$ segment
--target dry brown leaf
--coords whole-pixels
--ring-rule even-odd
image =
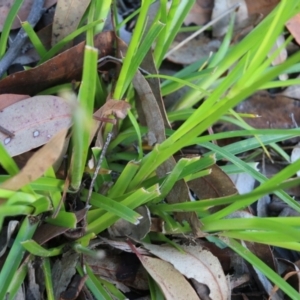
[[[17,190],[42,176],[48,168],[52,166],[59,157],[64,145],[65,138],[69,128],[65,128],[60,131],[44,146],[39,150],[30,158],[25,166],[18,174],[1,184],[0,187],[4,189],[13,190]]]
[[[0,95],[0,111],[1,111],[5,108],[19,101],[26,99],[30,97],[29,95],[11,94],[4,94]]]
[[[21,22],[22,22],[26,21],[32,6],[34,0],[24,0],[24,1],[18,13],[17,17],[16,17],[12,26],[11,29],[16,29],[21,27]],[[11,7],[15,1],[13,0],[1,0],[0,7],[0,33],[3,29],[3,26],[5,22],[7,16],[11,8]],[[47,9],[55,4],[57,0],[45,0],[44,7]]]
[[[273,95],[266,92],[258,92],[253,95],[248,99],[242,102],[237,106],[235,110],[240,113],[246,113],[260,116],[257,118],[244,118],[245,121],[251,126],[258,129],[274,128],[279,129],[285,129],[298,127],[297,124],[300,124],[300,102],[289,98],[282,95]],[[226,125],[226,130],[231,130],[237,127],[233,125]]]
[[[105,259],[96,259],[89,256],[85,256],[85,261],[91,268],[95,274],[108,281],[116,285],[121,291],[126,292],[131,290],[127,287],[131,287],[140,290],[148,290],[148,282],[147,273],[140,263],[135,254],[122,252],[118,251],[110,250],[105,252]]]
[[[250,28],[254,25],[269,13],[279,2],[279,0],[215,0],[215,6],[214,6],[212,19],[229,9],[232,6],[237,3],[241,4],[238,10],[234,28],[235,32],[240,32]],[[213,26],[213,35],[217,37],[222,36],[227,32],[228,25],[230,20],[230,14],[229,14],[223,18],[215,24]]]
[[[147,256],[139,255],[138,257],[145,268],[161,289],[164,295],[167,300],[171,300],[175,299],[180,300],[187,300],[185,299],[194,300],[199,300],[199,298],[194,290],[182,274],[175,269],[171,264],[163,260]]]
[[[120,100],[109,99],[104,105],[93,114],[94,119],[95,119],[101,122],[110,122],[115,124],[117,120],[111,119],[108,117],[112,115],[120,119],[124,119],[127,115],[127,111],[131,108],[130,104],[126,101]]]
[[[78,25],[90,2],[90,0],[58,0],[56,8],[53,22],[52,33],[52,40],[51,45],[53,46],[55,45],[64,38],[75,30],[77,29]]]
[[[237,194],[237,190],[234,184],[227,174],[223,172],[221,168],[214,164],[211,168],[211,172],[209,175],[192,180],[187,183],[189,187],[197,196],[199,200],[228,196],[232,195]]]
[[[299,13],[296,15],[287,22],[286,25],[287,28],[291,34],[295,39],[297,42],[299,46],[300,44],[300,15]]]
[[[12,138],[1,132],[0,133],[0,141],[5,147],[9,154],[13,156],[23,153],[47,143],[53,136],[63,128],[67,128],[71,125],[72,111],[70,104],[65,99],[50,95],[46,96],[37,96],[22,100],[7,107],[0,112],[0,126],[2,126],[14,134]]]
[[[261,14],[265,16],[270,13],[273,8],[281,1],[277,0],[245,0],[246,4],[247,4],[247,8],[249,15],[257,13]]]
[[[210,252],[204,249],[200,246],[181,246],[186,253],[183,253],[172,247],[166,245],[164,246],[143,243],[143,246],[153,254],[159,257],[165,261],[171,263],[174,267],[177,270],[187,278],[192,278],[199,282],[208,286],[210,293],[209,295],[212,300],[227,300],[229,297],[229,292],[228,283],[219,260]],[[187,297],[186,299],[191,299]]]
[[[127,236],[132,238],[136,240],[141,240],[150,232],[151,224],[150,212],[148,208],[145,206],[141,206],[134,210],[142,216],[142,217],[138,224],[133,224],[123,219],[120,219],[113,224],[108,230],[109,233],[112,238],[117,237],[123,237]]]
[[[192,23],[198,25],[203,25],[207,23],[211,20],[212,11],[214,6],[214,0],[197,0],[188,14],[184,21],[184,25],[188,25]]]
[[[83,63],[83,57],[85,42],[83,42],[60,54],[40,65],[31,69],[24,71],[15,73],[7,77],[0,81],[0,94],[7,93],[16,93],[34,95],[42,91],[47,88],[63,83],[69,83],[75,80],[81,80]],[[100,50],[99,58],[108,55],[113,55],[114,51],[113,46],[115,37],[114,33],[110,31],[106,31],[98,34],[94,38],[94,46]]]

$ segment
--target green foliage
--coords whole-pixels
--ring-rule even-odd
[[[300,81],[292,79],[281,83],[274,79],[281,73],[299,71],[300,53],[296,53],[279,66],[271,67],[272,58],[266,58],[278,35],[282,33],[284,24],[300,10],[299,1],[281,1],[277,8],[272,12],[240,42],[230,47],[234,16],[219,51],[211,57],[197,62],[172,76],[150,74],[146,78],[157,77],[167,79],[161,86],[162,95],[166,95],[184,86],[190,87],[189,92],[184,95],[168,114],[170,121],[185,121],[176,131],[166,130],[167,139],[160,144],[156,144],[147,154],[143,154],[142,137],[148,129],[139,125],[135,117],[137,111],[133,108],[126,119],[119,124],[119,133],[108,147],[105,165],[107,169],[121,171],[113,186],[108,187],[105,196],[99,193],[106,179],[105,175],[98,175],[97,189],[92,193],[86,218],[87,224],[85,235],[72,243],[72,248],[79,252],[92,256],[97,254],[87,246],[89,241],[121,218],[136,224],[141,216],[133,210],[142,205],[147,205],[153,214],[165,220],[167,234],[190,233],[191,229],[188,224],[178,224],[173,217],[174,212],[196,212],[203,223],[203,231],[207,233],[217,232],[219,241],[231,248],[256,267],[293,299],[297,299],[295,290],[269,268],[237,240],[263,243],[299,251],[299,218],[271,218],[223,219],[229,215],[254,202],[267,193],[274,193],[296,211],[300,212],[300,205],[285,192],[285,188],[299,184],[299,179],[290,179],[300,167],[300,161],[291,164],[269,180],[256,170],[254,166],[238,158],[236,154],[270,145],[276,149],[276,143],[300,135],[300,129],[278,130],[256,130],[245,126],[245,130],[207,135],[206,130],[221,118],[238,123],[234,115],[227,116],[231,109],[256,91],[268,87],[292,85]],[[0,273],[0,299],[4,299],[9,291],[11,300],[26,277],[27,263],[21,263],[26,249],[33,256],[43,256],[43,268],[48,299],[54,299],[49,257],[61,254],[65,244],[52,248],[40,245],[32,239],[43,213],[49,213],[44,222],[67,228],[76,228],[77,220],[74,213],[68,212],[61,202],[64,181],[55,178],[54,170],[48,170],[44,176],[17,191],[0,190],[1,205],[0,220],[1,229],[6,217],[24,216],[20,229]],[[23,25],[35,47],[42,57],[40,63],[51,58],[62,47],[80,33],[87,31],[82,80],[78,97],[74,102],[70,171],[71,189],[68,194],[80,190],[90,148],[90,132],[93,111],[111,90],[103,84],[97,72],[98,50],[93,47],[93,35],[102,29],[102,20],[107,14],[109,5],[99,1],[92,1],[87,14],[88,24],[79,28],[46,53],[36,35],[27,24]],[[174,38],[179,31],[185,17],[195,1],[186,1],[173,0],[170,9],[166,9],[167,1],[161,1],[158,17],[145,32],[148,10],[153,1],[145,0],[142,5],[132,39],[122,61],[122,65],[113,94],[115,99],[132,98],[131,83],[147,52],[155,41],[157,46],[153,52],[155,64],[159,67]],[[212,166],[221,159],[229,160],[233,166],[223,168],[229,172],[247,172],[262,184],[249,194],[173,204],[162,202],[178,180],[189,181],[209,174]],[[77,265],[77,270],[81,275],[88,274],[86,283],[96,299],[109,299],[113,296],[119,299],[126,298],[114,285],[96,277],[90,267]],[[155,172],[160,165],[181,149],[191,145],[200,145],[210,151],[202,157],[179,159],[173,170],[162,178],[158,178]],[[0,163],[9,175],[0,175],[0,183],[20,172],[14,161],[0,143]],[[6,21],[0,41],[0,54],[4,53],[8,33],[21,1],[16,1]],[[224,147],[215,146],[211,141],[230,137],[245,137],[249,138]],[[156,299],[162,298],[161,292],[155,283],[150,279],[151,298]],[[124,151],[118,146],[128,146],[135,143],[139,146],[137,152]],[[87,201],[88,188],[83,187],[79,197],[83,202]],[[209,209],[218,205],[227,205],[215,213],[210,213]],[[125,165],[117,160],[128,161]],[[281,155],[287,159],[283,150]]]

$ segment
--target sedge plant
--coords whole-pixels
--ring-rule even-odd
[[[227,219],[231,214],[253,203],[265,194],[274,193],[296,211],[300,213],[300,205],[283,190],[299,183],[299,179],[291,179],[300,167],[300,160],[289,165],[269,180],[255,169],[254,165],[239,158],[238,154],[268,146],[278,149],[277,143],[300,135],[299,128],[283,130],[271,129],[258,130],[248,127],[232,132],[207,135],[205,131],[216,122],[227,117],[233,107],[258,90],[273,87],[283,86],[276,78],[279,74],[300,72],[300,53],[295,53],[279,66],[271,66],[272,58],[267,55],[289,19],[300,11],[300,1],[283,1],[255,28],[245,37],[235,45],[230,45],[234,17],[218,52],[185,68],[173,76],[166,77],[161,87],[161,94],[166,95],[184,86],[189,86],[189,91],[168,111],[169,121],[182,121],[182,125],[176,130],[166,129],[166,140],[144,151],[141,141],[148,129],[137,122],[132,81],[148,51],[155,44],[153,55],[155,64],[158,69],[172,42],[194,2],[190,0],[173,0],[168,10],[166,1],[161,1],[157,16],[151,24],[147,24],[149,9],[153,1],[143,0],[133,35],[127,51],[122,59],[121,69],[113,90],[103,82],[97,71],[97,51],[93,44],[93,36],[102,29],[102,20],[108,12],[108,6],[100,1],[92,0],[85,17],[89,21],[46,53],[34,32],[24,23],[24,27],[41,56],[41,63],[51,57],[62,47],[79,33],[86,32],[86,43],[82,79],[73,116],[72,137],[69,174],[71,181],[67,195],[76,192],[81,188],[80,198],[85,203],[89,193],[88,188],[81,186],[88,159],[92,154],[98,159],[103,149],[91,149],[92,113],[110,92],[115,100],[128,99],[133,107],[126,118],[120,122],[118,134],[110,144],[103,165],[106,169],[118,172],[118,178],[113,180],[110,174],[99,174],[96,181],[97,187],[91,194],[86,217],[86,229],[84,235],[71,243],[67,241],[58,246],[50,248],[46,245],[40,245],[32,238],[40,223],[44,222],[71,229],[76,228],[76,216],[60,202],[66,184],[64,180],[58,179],[51,167],[43,176],[15,191],[0,189],[1,206],[0,219],[1,231],[7,217],[17,217],[22,221],[19,230],[0,273],[0,298],[13,299],[24,280],[30,262],[35,255],[43,258],[42,267],[48,299],[54,299],[50,259],[63,253],[66,243],[77,252],[93,256],[94,250],[89,249],[89,241],[122,218],[133,224],[137,224],[141,216],[134,209],[146,204],[153,215],[158,216],[166,222],[166,234],[191,234],[191,228],[187,223],[179,224],[172,215],[177,212],[195,212],[203,225],[201,230],[207,234],[214,233],[213,242],[230,247],[259,270],[291,298],[296,300],[299,295],[289,284],[246,248],[242,241],[256,242],[298,251],[300,247],[298,239],[300,225],[298,218],[271,218]],[[232,167],[223,168],[224,172],[246,172],[260,182],[260,186],[248,194],[228,196],[198,201],[172,204],[164,203],[164,199],[178,180],[189,181],[210,174],[210,168],[222,158],[232,162]],[[96,299],[126,298],[113,284],[96,277],[90,267],[77,265],[77,273],[87,275],[86,284]],[[208,150],[204,157],[183,158],[179,160],[173,170],[160,179],[156,174],[157,168],[182,148],[198,144]],[[0,183],[18,174],[19,169],[2,144],[0,144],[0,163],[9,175],[0,175]],[[9,30],[21,1],[16,1],[6,22],[0,41],[0,55],[4,54]],[[228,137],[248,137],[225,147],[220,147],[211,142]],[[149,278],[151,294],[161,298],[161,293]],[[98,192],[105,182],[114,180],[104,194]],[[284,87],[299,83],[298,79],[284,81]],[[138,151],[122,150],[134,143],[138,145]],[[210,208],[221,204],[223,208],[210,214]],[[156,74],[148,74],[147,77],[164,77]],[[286,154],[282,150],[281,155],[286,159]],[[232,113],[231,119],[237,121]],[[48,217],[42,219],[46,212]]]

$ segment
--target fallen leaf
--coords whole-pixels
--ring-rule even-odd
[[[192,23],[198,25],[203,25],[207,23],[211,20],[212,11],[214,6],[214,0],[197,0],[188,14],[184,21],[184,25],[188,25]]]
[[[291,18],[286,24],[287,29],[288,29],[291,34],[295,39],[297,42],[299,46],[300,44],[300,31],[299,27],[300,23],[300,15],[298,12],[298,14]]]
[[[221,265],[219,261],[211,252],[204,249],[199,245],[195,246],[180,246],[185,252],[183,253],[172,247],[165,245],[161,246],[143,243],[143,246],[156,256],[173,265],[175,269],[188,278],[192,278],[199,282],[208,286],[210,293],[209,295],[212,300],[227,300],[229,297],[229,290],[226,278]]]
[[[26,95],[14,94],[1,94],[0,97],[0,111],[1,111],[5,108],[19,101],[29,98],[31,96]]]
[[[221,168],[215,164],[215,165],[211,166],[211,172],[209,175],[192,180],[188,182],[188,186],[197,196],[199,200],[228,196],[237,194],[237,190],[234,184],[227,174],[223,172]],[[222,206],[216,206],[209,210],[212,212],[220,209]]]
[[[145,206],[141,206],[134,210],[142,216],[142,218],[137,225],[133,224],[123,219],[120,219],[113,224],[108,230],[109,233],[111,237],[123,237],[128,236],[132,238],[137,240],[141,240],[149,233],[151,226],[150,212],[148,208]]]
[[[55,293],[55,299],[60,299],[60,294],[66,290],[72,278],[76,272],[76,266],[79,260],[79,254],[75,253],[71,250],[64,253],[61,259],[57,259],[54,264],[51,270],[52,270],[53,290]]]
[[[121,100],[119,100],[109,99],[104,105],[93,114],[94,119],[95,119],[102,122],[111,122],[115,124],[116,120],[107,118],[110,116],[113,115],[119,119],[123,119],[127,116],[127,112],[131,107],[129,103],[125,101]]]
[[[236,18],[234,28],[234,32],[239,32],[243,31],[248,28],[253,26],[257,21],[263,19],[259,16],[265,17],[279,2],[279,0],[219,0],[215,0],[215,3],[213,11],[212,18],[213,19],[222,13],[226,11],[232,6],[237,3],[241,4],[240,5],[238,10],[236,13]],[[218,37],[223,36],[227,31],[230,19],[230,14],[228,14],[219,21],[213,25],[213,36]]]
[[[1,184],[0,188],[4,189],[13,190],[17,190],[29,183],[37,179],[42,176],[49,167],[52,166],[60,155],[61,152],[64,145],[65,138],[69,128],[65,128],[60,131],[44,146],[39,150],[30,158],[25,166],[18,174]]]
[[[272,64],[273,66],[278,65],[286,61],[288,55],[287,50],[286,48],[283,48],[275,58],[272,62]],[[276,51],[285,43],[285,39],[283,35],[280,35],[276,40],[276,41],[271,50],[269,51],[268,56],[269,57]],[[286,74],[280,74],[279,77],[280,80],[286,80],[288,79],[288,75]]]
[[[6,250],[8,246],[10,242],[11,244],[11,239],[13,235],[16,231],[18,227],[19,223],[19,221],[15,221],[11,220],[13,221],[9,221],[8,226],[3,227],[0,233],[0,257],[2,257],[6,251]]]
[[[194,300],[192,299],[199,300],[199,298],[194,290],[182,274],[175,269],[172,265],[166,261],[160,259],[154,258],[148,256],[138,255],[141,262],[150,275],[154,279],[161,289],[164,295],[167,300],[175,299],[180,300],[187,300],[185,299]]]
[[[198,36],[191,40],[181,47],[167,56],[168,60],[174,63],[180,64],[187,65],[191,64],[203,58],[208,57],[212,53],[216,53],[222,43],[216,39],[210,39],[203,34]],[[183,40],[191,34],[181,33],[171,45],[171,49],[175,47]]]
[[[300,122],[300,101],[297,101],[279,94],[277,95],[273,95],[267,92],[262,91],[254,94],[249,99],[245,100],[238,105],[235,109],[237,112],[242,113],[253,114],[259,116],[256,118],[244,118],[245,121],[251,126],[257,129],[266,129],[270,128],[277,129],[281,129],[296,128]],[[227,124],[223,126],[223,130],[233,130],[239,127],[235,125],[231,124]]]
[[[119,252],[121,251],[108,250],[105,254],[105,259],[96,259],[92,257],[88,256],[84,257],[86,262],[91,268],[95,274],[104,279],[116,285],[120,289],[124,292],[130,291],[129,287],[140,290],[148,290],[148,282],[147,273],[140,263],[135,254],[129,253]]]
[[[16,29],[21,27],[21,22],[22,22],[26,21],[34,1],[35,0],[24,0],[24,1],[19,11],[17,16],[14,21],[12,26],[11,29]],[[11,7],[15,1],[13,0],[1,0],[0,9],[0,32],[2,32],[4,23],[5,23],[6,19],[7,16],[11,8]],[[44,8],[48,9],[49,8],[55,4],[57,0],[45,0],[44,7]]]
[[[53,22],[52,31],[52,43],[51,41],[52,46],[56,45],[60,41],[71,33],[76,30],[82,17],[86,10],[91,0],[58,0],[57,3]]]
[[[83,57],[85,42],[83,42],[60,54],[40,65],[31,69],[13,74],[0,81],[0,93],[16,93],[34,95],[42,91],[47,88],[52,87],[59,84],[72,82],[74,80],[80,80],[82,75]],[[103,57],[114,53],[113,46],[115,37],[113,32],[108,31],[97,34],[94,38],[94,46],[100,50],[99,57]]]
[[[22,100],[7,107],[0,112],[0,125],[4,127],[15,135],[13,137],[9,137],[0,131],[0,141],[5,147],[9,154],[13,156],[23,153],[47,143],[55,134],[63,128],[67,128],[71,125],[72,113],[71,105],[64,99],[59,97],[48,95],[50,96],[37,96]]]

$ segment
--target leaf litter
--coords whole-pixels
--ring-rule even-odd
[[[163,227],[154,229],[149,210],[145,205],[135,209],[144,217],[138,226],[122,220],[114,223],[108,231],[111,240],[105,238],[92,240],[96,249],[105,249],[106,253],[105,259],[96,259],[86,255],[83,262],[90,266],[96,275],[114,284],[125,293],[135,290],[148,291],[148,273],[152,277],[161,290],[166,299],[236,299],[232,290],[239,295],[244,295],[242,285],[263,286],[266,294],[272,295],[272,299],[280,299],[272,285],[261,273],[245,263],[234,253],[220,248],[213,243],[200,244],[201,238],[196,245],[180,245],[182,251],[165,244],[148,244],[139,242],[148,234],[159,235],[163,232]],[[63,52],[41,64],[28,70],[11,74],[0,81],[0,137],[2,144],[11,156],[22,154],[41,146],[33,155],[21,171],[0,185],[0,189],[17,190],[42,177],[61,156],[71,122],[72,110],[65,100],[57,96],[36,95],[44,90],[67,82],[72,88],[72,81],[81,80],[83,62],[84,42],[74,46],[67,45]],[[252,114],[257,118],[245,118],[246,123],[255,128],[295,128],[300,121],[299,106],[297,101],[282,93],[274,95],[267,91],[263,91],[252,96],[236,107],[237,113]],[[174,204],[183,201],[192,201],[190,190],[197,199],[205,199],[229,196],[251,190],[255,184],[253,178],[228,176],[218,165],[214,164],[209,175],[189,181],[179,180],[166,198],[166,202]],[[140,123],[148,127],[146,142],[151,147],[166,140],[165,129],[172,129],[165,112],[158,79],[147,79],[138,71],[133,81],[133,85],[137,95],[138,116]],[[66,299],[74,299],[83,295],[82,289],[88,276],[79,276],[76,268],[77,264],[83,257],[71,250],[55,260],[52,270],[55,298]],[[52,32],[52,46],[76,28],[90,1],[79,2],[73,1],[58,1]],[[256,1],[245,1],[239,11],[239,15],[235,29],[239,34],[255,24],[256,13],[267,14],[278,1],[270,1],[264,6]],[[111,123],[118,126],[118,119],[124,119],[130,106],[126,101],[109,99],[95,111],[93,117],[104,124]],[[220,46],[219,39],[203,37],[203,45],[196,39],[184,48],[168,57],[173,63],[190,64],[192,54],[187,54],[187,50],[208,47],[202,58]],[[222,9],[216,0],[214,9],[211,1],[198,1],[184,23],[203,25]],[[58,243],[69,229],[57,225],[43,223],[36,232],[35,240],[41,244]],[[121,41],[117,40],[113,32],[107,31],[96,35],[94,42],[99,51],[99,58],[115,54],[115,41],[120,47]],[[269,246],[248,242],[247,247],[271,267],[275,271],[281,259],[275,257]],[[195,212],[179,212],[175,214],[177,220],[183,224],[187,221],[193,230],[195,239],[206,235],[200,231],[201,225]],[[175,168],[176,160],[172,157],[157,170],[157,176],[163,178]],[[29,264],[30,268],[27,291],[37,298],[36,288],[41,287],[33,274],[33,266]],[[150,51],[142,63],[142,68],[153,74],[157,73]],[[288,267],[292,260],[289,256],[286,265],[281,261],[282,274],[298,274],[297,264]],[[83,208],[74,210],[74,203],[80,207],[80,201],[71,203],[71,211],[77,215],[77,224],[85,218],[86,212]],[[25,0],[18,16],[25,21],[33,2]],[[228,19],[224,22],[213,27],[214,36],[221,36],[228,25]],[[11,1],[4,1],[1,13],[6,17]],[[284,48],[281,54],[274,63],[282,63],[288,55]],[[221,131],[237,129],[236,125],[222,124]],[[296,146],[292,152],[291,162],[300,159]],[[12,234],[8,228],[7,239],[1,253],[6,251]],[[286,26],[298,40],[295,27],[290,23]],[[234,217],[244,218],[252,213],[244,211]],[[45,7],[51,7],[56,1],[45,1]],[[138,241],[144,248],[139,248],[128,237]],[[100,173],[103,181],[106,176],[110,176],[110,172]],[[274,48],[278,49],[284,41],[278,40]],[[21,25],[18,19],[11,28],[17,28]],[[186,241],[177,235],[175,241]],[[226,8],[233,4],[229,1],[225,1]],[[234,276],[228,278],[234,268]],[[299,291],[299,283],[293,286]],[[123,44],[122,56],[126,52]],[[72,18],[71,22],[66,21],[68,17]],[[101,129],[98,134],[103,135]]]

